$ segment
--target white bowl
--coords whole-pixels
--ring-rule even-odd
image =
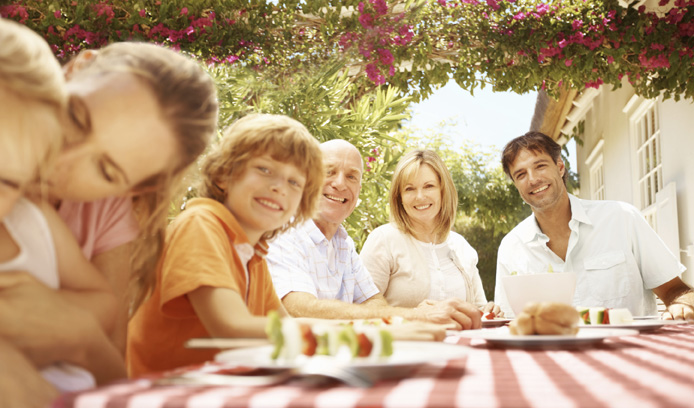
[[[514,314],[518,316],[522,311],[527,302],[556,302],[572,304],[576,283],[576,275],[573,273],[541,273],[537,274],[530,274],[503,276],[502,281],[507,300]]]

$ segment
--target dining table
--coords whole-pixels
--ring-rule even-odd
[[[612,336],[595,343],[541,347],[508,346],[491,342],[481,337],[466,337],[464,332],[450,333],[443,342],[465,349],[463,356],[441,361],[425,361],[397,375],[378,379],[369,387],[354,387],[335,381],[308,382],[300,378],[266,386],[196,384],[167,384],[160,379],[216,367],[217,362],[180,368],[175,371],[121,381],[80,392],[64,394],[53,403],[54,408],[142,408],[323,407],[410,407],[414,408],[441,407],[694,407],[694,324],[670,324],[624,336]]]

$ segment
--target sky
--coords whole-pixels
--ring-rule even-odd
[[[448,124],[446,133],[450,135],[453,143],[466,139],[485,147],[494,148],[500,152],[504,145],[510,140],[525,133],[529,130],[537,96],[536,92],[528,93],[521,95],[511,92],[493,92],[488,85],[484,90],[476,89],[473,96],[470,92],[462,89],[454,81],[450,81],[447,85],[437,90],[425,100],[411,106],[412,114],[411,126],[424,131],[437,128],[443,123]]]
[[[463,90],[452,79],[448,84],[437,90],[425,100],[411,106],[412,112],[411,126],[423,132],[446,125],[444,133],[450,135],[454,145],[466,139],[483,147],[485,151],[500,152],[508,141],[529,131],[538,92],[525,93],[521,95],[513,92],[492,92],[490,85],[481,90],[477,88],[472,96],[469,91]],[[569,143],[569,161],[572,169],[577,169],[574,141]]]

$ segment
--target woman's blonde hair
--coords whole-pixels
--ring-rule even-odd
[[[5,131],[5,127],[0,125],[0,143],[3,151],[23,157],[27,159],[32,155],[40,154],[36,161],[39,165],[38,172],[39,180],[44,180],[52,159],[56,157],[62,143],[62,135],[59,119],[60,109],[64,107],[66,100],[65,84],[61,68],[45,40],[29,28],[13,21],[0,18],[0,100],[2,104],[0,115],[12,117],[2,118],[0,123],[10,120],[18,122],[21,129],[28,129],[22,134],[11,134]],[[47,150],[37,149],[37,145],[48,146]],[[34,104],[35,108],[28,108],[21,104]]]
[[[434,232],[437,238],[446,239],[455,221],[458,201],[458,195],[453,180],[447,167],[441,158],[432,150],[417,149],[408,153],[401,158],[397,165],[392,179],[389,202],[390,206],[390,218],[400,230],[409,235],[414,235],[413,224],[405,210],[402,201],[402,191],[406,183],[416,177],[422,166],[427,165],[436,173],[441,187],[441,208],[436,218],[436,228]]]
[[[251,114],[237,121],[227,128],[219,142],[204,159],[201,167],[202,179],[198,189],[198,194],[203,197],[211,198],[224,203],[227,194],[217,184],[221,182],[234,182],[246,171],[248,160],[266,154],[278,161],[293,164],[307,176],[301,200],[297,212],[289,223],[275,230],[266,232],[262,238],[269,239],[292,226],[312,218],[316,213],[323,186],[324,176],[322,157],[319,143],[301,123],[287,116],[264,114]]]
[[[163,244],[168,212],[173,198],[178,191],[185,171],[207,147],[217,129],[218,105],[215,83],[197,62],[179,53],[161,46],[145,43],[123,42],[109,45],[99,50],[71,75],[76,78],[81,76],[111,72],[122,72],[135,75],[150,87],[159,103],[162,115],[175,136],[177,143],[178,161],[172,164],[166,172],[156,175],[134,187],[133,209],[141,227],[140,236],[135,242],[132,260],[133,276],[131,283],[132,301],[131,312],[135,311],[149,294],[155,279],[154,272]]]

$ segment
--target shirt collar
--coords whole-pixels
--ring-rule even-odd
[[[188,201],[186,205],[187,208],[198,207],[206,207],[213,212],[216,217],[226,226],[227,234],[235,247],[240,247],[244,245],[251,247],[256,255],[263,258],[267,255],[268,247],[266,240],[261,238],[255,246],[251,246],[247,236],[235,217],[224,204],[212,199],[206,198],[195,198]]]
[[[587,224],[592,225],[592,223],[583,206],[580,199],[571,194],[568,194],[570,202],[572,214],[572,221],[577,220],[575,221]]]
[[[322,232],[317,226],[313,220],[307,220],[301,227],[309,236],[315,245],[319,245],[322,241],[328,241],[324,234]],[[341,224],[333,238],[337,237],[342,239],[346,239],[347,234],[345,229]]]
[[[525,244],[546,236],[541,230],[533,213],[527,218],[520,223],[519,235]],[[571,194],[568,194],[571,209],[572,217],[569,223],[571,225],[578,223],[583,223],[593,225],[583,206],[580,199]]]

